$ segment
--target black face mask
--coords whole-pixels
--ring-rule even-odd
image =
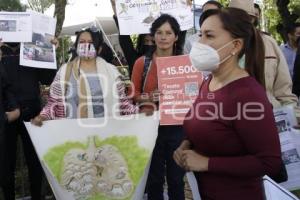
[[[154,45],[143,45],[143,54],[147,53],[148,52],[153,52],[155,50],[156,46]]]

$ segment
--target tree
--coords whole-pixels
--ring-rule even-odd
[[[265,25],[266,31],[272,35],[279,43],[282,39],[280,35],[277,31],[277,25],[280,23],[281,19],[276,5],[274,1],[276,0],[264,0],[263,15],[263,16],[265,20]]]
[[[230,0],[219,0],[220,3],[225,7],[227,7],[229,3]]]
[[[296,3],[296,1],[292,3],[290,3],[290,0],[277,0],[276,5],[277,3],[278,10],[281,17],[281,24],[280,22],[277,26],[277,30],[281,35],[284,41],[288,40],[287,39],[286,27],[287,27],[294,23],[299,19],[300,15],[299,8],[300,10],[300,2]],[[293,11],[297,11],[295,12]],[[298,14],[297,12],[298,11]]]
[[[45,10],[51,6],[54,2],[54,0],[28,0],[28,4],[31,9],[41,13],[44,13]]]
[[[64,63],[69,59],[69,53],[68,53],[70,48],[72,44],[72,41],[70,36],[63,36],[65,37],[60,37],[59,40],[59,46],[57,50],[56,49],[57,55],[56,53],[57,61],[58,66],[60,66]]]
[[[67,0],[55,0],[55,6],[54,17],[58,18],[57,19],[56,29],[55,36],[58,37],[60,33],[61,32],[65,17],[65,8],[67,4]]]
[[[34,10],[38,12],[44,13],[44,11],[48,8],[54,3],[55,5],[54,17],[58,18],[57,19],[56,29],[55,36],[58,37],[60,33],[61,32],[65,17],[65,8],[67,4],[67,0],[28,0],[29,7]],[[0,1],[4,1],[2,0],[0,0]]]
[[[0,0],[0,10],[9,11],[21,11],[25,10],[25,8],[20,2],[20,0]]]
[[[300,19],[299,19],[300,15],[300,1],[280,0],[264,0],[264,9],[267,22],[267,29],[275,38],[278,42],[285,41],[286,41],[286,35],[287,35],[285,31],[286,27],[293,23]]]

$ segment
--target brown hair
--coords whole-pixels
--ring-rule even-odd
[[[200,27],[207,18],[211,16],[217,15],[223,24],[223,28],[229,32],[233,38],[238,39],[243,39],[244,45],[241,51],[238,56],[240,59],[245,53],[245,68],[248,73],[253,77],[265,88],[264,63],[264,59],[265,53],[264,44],[261,36],[259,32],[253,25],[251,22],[251,17],[244,11],[240,9],[234,8],[226,8],[219,10],[208,10],[203,13],[201,17],[200,23]]]

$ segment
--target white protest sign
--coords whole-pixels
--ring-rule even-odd
[[[24,12],[0,12],[0,37],[2,40],[2,42],[31,42],[32,38],[32,17],[30,13]]]
[[[50,42],[54,37],[56,25],[56,19],[33,11],[28,11],[32,17],[32,32],[33,30],[32,37],[32,41],[27,43],[21,43],[20,52],[20,64],[25,66],[39,68],[57,69],[56,59],[56,55],[55,46]]]
[[[180,26],[181,30],[187,30],[193,27],[193,14],[190,7],[185,0],[116,0],[116,7],[119,26],[121,35],[141,34],[145,33],[149,33],[151,25],[155,19],[159,17],[162,13],[166,13],[171,15],[176,18]]]

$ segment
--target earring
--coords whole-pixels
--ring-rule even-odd
[[[237,53],[234,52],[232,52],[231,55],[233,56]]]

